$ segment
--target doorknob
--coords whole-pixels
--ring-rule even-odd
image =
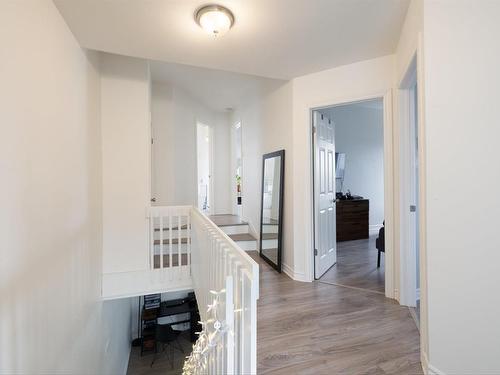
[[[152,202],[156,202],[156,198],[151,198],[150,201]]]
[[[332,204],[335,203],[336,203],[336,199],[334,198],[330,200]]]

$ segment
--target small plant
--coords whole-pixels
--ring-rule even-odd
[[[241,192],[241,176],[237,175],[236,175],[237,191],[238,193]]]

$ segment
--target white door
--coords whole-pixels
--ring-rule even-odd
[[[315,263],[315,278],[318,279],[331,267],[336,263],[336,216],[335,159],[334,126],[333,121],[316,111],[313,114],[314,148],[314,221],[315,239],[314,243]]]

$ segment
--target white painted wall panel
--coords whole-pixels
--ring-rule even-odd
[[[51,1],[46,0],[0,1],[0,129],[0,297],[0,374],[66,373],[125,374],[130,346],[130,301],[100,302],[102,263],[100,99],[99,65],[96,54],[81,49]]]
[[[429,360],[434,367],[446,374],[500,374],[500,296],[498,292],[500,255],[498,241],[500,201],[500,169],[499,165],[500,113],[498,109],[498,88],[500,84],[500,46],[498,38],[500,34],[500,1],[443,0],[426,2],[424,8],[425,89],[427,167],[427,254],[429,297]]]
[[[197,205],[197,176],[196,125],[198,121],[213,128],[214,142],[214,167],[213,171],[214,201],[214,213],[231,213],[230,180],[230,131],[227,114],[213,111],[197,101],[181,89],[164,83],[154,82],[152,86],[152,122],[154,138],[153,173],[153,183],[154,195],[157,199],[156,205]]]
[[[144,269],[148,266],[148,229],[146,217],[146,208],[150,202],[150,103],[149,70],[148,63],[143,60],[107,54],[101,54],[101,110],[102,144],[103,204],[103,268],[105,273],[129,271]]]

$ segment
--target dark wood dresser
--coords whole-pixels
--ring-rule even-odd
[[[336,200],[336,219],[337,241],[345,241],[369,238],[369,199],[354,199],[352,200]]]

